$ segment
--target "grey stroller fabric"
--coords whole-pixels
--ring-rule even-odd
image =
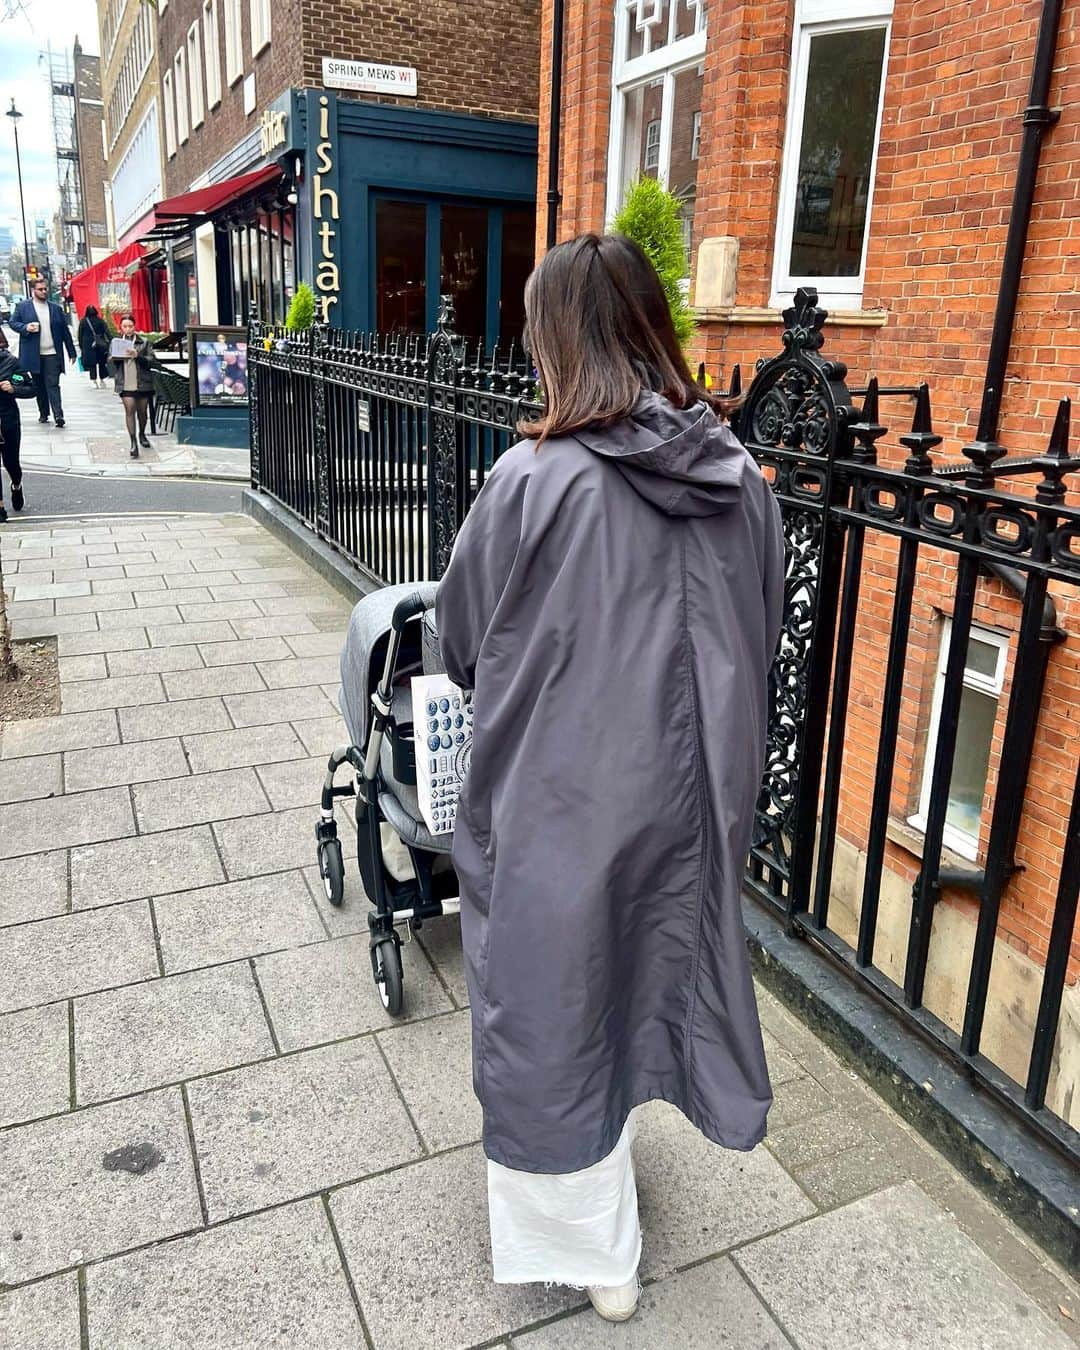
[[[393,611],[402,598],[418,593],[431,605],[434,601],[437,585],[426,582],[385,587],[362,598],[353,609],[340,663],[341,675],[340,705],[351,743],[360,747],[365,746],[370,723],[371,693],[381,677]],[[383,740],[380,756],[380,770],[384,786],[379,798],[383,815],[402,839],[415,846],[439,853],[450,853],[452,841],[451,835],[432,836],[421,815],[415,784],[400,783],[394,776],[391,740],[387,737]],[[412,722],[411,688],[407,681],[394,688],[392,700],[393,718],[399,725]]]
[[[353,609],[340,662],[341,684],[340,705],[352,745],[363,746],[366,740],[371,706],[370,696],[381,675],[386,640],[391,628],[391,619],[396,605],[407,596],[418,593],[430,604],[435,603],[436,583],[424,582],[388,586],[363,597]]]
[[[643,394],[632,418],[615,426],[511,449],[495,465],[460,533],[436,603],[441,652],[451,679],[475,692],[474,748],[453,834],[472,1022],[474,1086],[483,1108],[485,1152],[507,1168],[563,1174],[589,1167],[611,1152],[634,1105],[659,1097],[678,1106],[712,1141],[747,1151],[763,1137],[771,1097],[741,915],[740,889],[761,775],[767,724],[767,681],[783,610],[784,552],[778,507],[757,466],[730,430],[702,403],[681,412],[656,394]]]

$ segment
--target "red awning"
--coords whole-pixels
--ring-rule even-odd
[[[158,203],[154,208],[152,225],[139,236],[146,242],[178,240],[231,203],[264,187],[281,180],[283,172],[276,166],[266,166],[253,172],[171,198]]]
[[[140,267],[145,253],[139,243],[134,243],[72,277],[69,283],[69,292],[80,318],[91,303],[102,313],[110,312],[115,315],[131,312],[140,331],[147,332],[153,327],[148,282],[145,270]]]
[[[155,206],[155,222],[183,217],[209,216],[241,197],[282,177],[281,170],[276,166],[266,166],[247,174],[164,200]]]

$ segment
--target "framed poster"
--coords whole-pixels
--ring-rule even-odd
[[[246,406],[248,402],[247,331],[241,327],[210,327],[188,326],[190,385],[190,401],[193,409],[198,406]]]

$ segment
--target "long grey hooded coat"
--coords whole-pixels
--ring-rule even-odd
[[[465,521],[436,599],[440,644],[450,678],[475,692],[474,743],[453,840],[472,1019],[474,1088],[483,1108],[485,1154],[508,1168],[564,1174],[596,1163],[613,1149],[632,1107],[655,1097],[673,1103],[709,1138],[732,1149],[750,1150],[763,1136],[771,1096],[738,899],[765,747],[768,672],[778,638],[783,595],[783,548],[778,507],[759,469],[731,431],[702,403],[681,411],[656,394],[645,393],[628,421],[544,443],[522,442],[499,459]]]

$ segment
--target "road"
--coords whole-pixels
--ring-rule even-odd
[[[18,516],[11,510],[5,475],[5,501],[11,522],[51,521],[68,518],[131,514],[144,516],[148,513],[221,513],[241,510],[242,484],[159,478],[152,479],[108,477],[72,473],[25,470],[26,509]]]

